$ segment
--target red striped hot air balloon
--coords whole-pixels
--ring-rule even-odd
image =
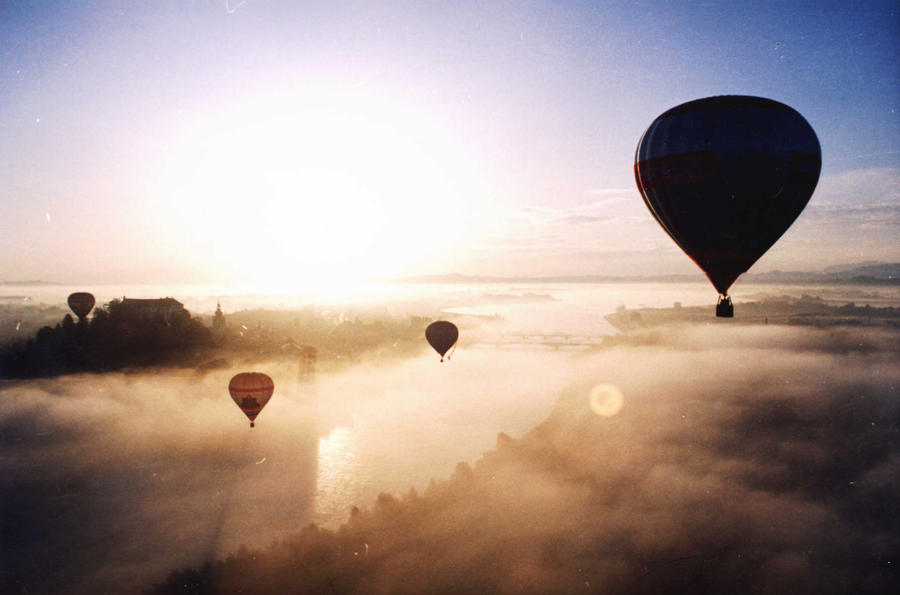
[[[85,292],[76,292],[69,295],[67,302],[71,310],[78,316],[79,320],[83,320],[88,315],[95,305],[95,298],[91,293]]]
[[[270,399],[274,391],[274,384],[272,379],[264,373],[250,372],[245,372],[234,375],[229,384],[229,391],[233,400],[250,420],[250,426],[254,427],[254,420]]]

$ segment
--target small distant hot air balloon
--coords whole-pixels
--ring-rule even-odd
[[[233,400],[250,420],[250,428],[254,427],[254,420],[270,399],[274,391],[274,384],[272,379],[264,373],[250,372],[245,372],[234,375],[229,384],[229,391]]]
[[[455,324],[442,320],[431,323],[426,329],[425,334],[427,342],[441,355],[441,362],[443,362],[444,356],[450,349],[454,347],[458,339],[458,329]]]
[[[695,100],[675,107],[656,118],[640,139],[636,150],[634,170],[637,185],[652,215],[674,241],[706,274],[720,295],[716,316],[731,317],[734,311],[727,291],[737,277],[748,270],[779,238],[797,218],[809,200],[817,183],[821,167],[821,149],[815,132],[803,116],[789,106],[770,99],[748,96],[719,96]]]
[[[85,292],[76,292],[69,295],[67,301],[70,308],[78,317],[79,321],[84,319],[88,315],[95,305],[95,298],[91,293]]]

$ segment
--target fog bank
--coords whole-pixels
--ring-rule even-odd
[[[260,367],[276,379],[276,393],[253,430],[226,393],[230,369],[202,375],[172,370],[9,383],[0,386],[0,591],[5,592],[137,592],[165,579],[172,569],[187,568],[159,586],[162,592],[534,592],[874,592],[897,587],[896,556],[900,549],[900,406],[897,401],[899,333],[891,329],[841,327],[830,329],[714,325],[634,333],[615,347],[580,353],[482,348],[463,349],[442,365],[432,353],[388,364],[375,359],[306,384],[297,380],[297,367],[281,363]]]
[[[338,533],[311,527],[265,549],[233,555],[213,565],[173,574],[159,592],[174,592],[184,584],[197,591],[401,593],[570,592],[651,593],[682,591],[705,593],[806,593],[891,592],[898,586],[897,555],[900,550],[900,411],[896,391],[899,379],[897,331],[874,329],[788,329],[771,326],[691,328],[663,335],[638,335],[626,345],[580,359],[579,380],[564,390],[549,418],[519,440],[500,434],[495,448],[473,465],[461,463],[451,478],[400,498],[386,494],[356,513]],[[618,415],[599,415],[591,407],[592,388],[599,382],[617,386],[624,399]]]
[[[405,360],[370,359],[338,373],[322,374],[312,382],[299,377],[297,365],[283,362],[254,365],[276,379],[275,395],[257,419],[254,430],[227,393],[228,380],[239,368],[202,374],[170,368],[130,374],[81,375],[0,384],[0,592],[118,592],[142,586],[174,567],[224,555],[240,546],[261,547],[312,522],[334,528],[347,519],[352,506],[369,504],[383,490],[397,493],[424,488],[430,479],[449,476],[458,460],[473,460],[492,445],[501,428],[519,436],[546,417],[570,374],[568,354],[546,353],[539,360],[558,369],[559,376],[538,373],[536,355],[490,349],[458,351],[452,362],[442,363],[425,345],[420,356]],[[517,378],[497,371],[520,370]]]

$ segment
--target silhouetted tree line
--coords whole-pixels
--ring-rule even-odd
[[[160,313],[154,316],[146,316],[116,299],[104,306],[95,308],[92,319],[75,322],[69,313],[54,327],[46,326],[40,329],[34,338],[9,344],[0,349],[0,377],[7,378],[45,377],[78,372],[103,372],[127,367],[177,363],[183,361],[187,350],[213,346],[213,338],[209,329],[185,311],[167,316]]]
[[[438,513],[439,507],[434,501],[419,496],[412,488],[401,500],[387,493],[380,493],[372,510],[362,510],[354,506],[348,522],[335,531],[309,524],[298,533],[272,543],[265,549],[251,549],[243,545],[223,559],[205,562],[198,568],[184,568],[170,572],[166,579],[145,591],[145,595],[189,594],[194,595],[218,595],[224,593],[266,594],[391,592],[396,589],[370,588],[366,586],[395,552],[393,547],[404,550],[412,539],[404,529],[412,521],[409,514],[421,519]],[[496,592],[478,577],[451,576],[429,577],[431,589],[424,592],[435,592],[434,584],[443,584],[444,589],[436,592],[481,593]],[[472,470],[467,463],[458,463],[456,474],[447,482],[432,482],[428,489],[435,495],[446,497],[459,496],[459,481],[467,483],[471,480]],[[416,545],[421,548],[416,554],[436,560],[450,544],[431,545],[419,536]],[[395,592],[421,592],[414,585]]]

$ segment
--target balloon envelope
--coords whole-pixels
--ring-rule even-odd
[[[233,400],[251,421],[251,427],[253,427],[253,422],[257,416],[270,399],[274,391],[274,384],[271,378],[266,374],[254,372],[245,372],[234,375],[229,384],[229,391]]]
[[[769,249],[797,218],[809,200],[817,183],[821,166],[821,151],[815,132],[802,116],[787,105],[765,98],[746,96],[720,96],[696,100],[678,106],[660,115],[644,133],[637,146],[634,169],[636,181],[645,203],[657,221],[687,255],[701,267],[720,294],[726,294],[732,283]]]
[[[76,292],[69,295],[67,302],[71,310],[81,319],[88,315],[95,305],[95,298],[91,293],[85,292]]]
[[[427,342],[443,357],[451,349],[458,339],[458,329],[455,324],[447,321],[438,321],[431,323],[426,329],[425,334]]]

